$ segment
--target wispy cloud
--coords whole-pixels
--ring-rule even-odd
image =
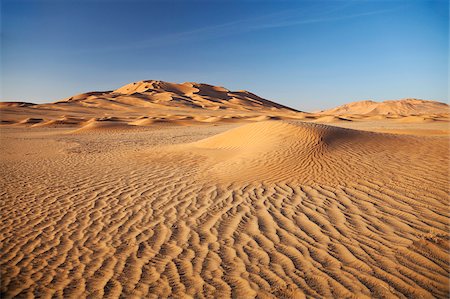
[[[219,37],[241,34],[256,31],[296,26],[317,23],[333,22],[392,12],[399,9],[400,7],[389,9],[368,11],[357,13],[347,13],[346,8],[355,4],[351,2],[342,3],[336,2],[336,5],[326,10],[322,10],[315,12],[300,10],[286,10],[264,15],[217,24],[211,25],[190,30],[182,31],[138,41],[132,43],[119,45],[103,46],[99,48],[91,48],[82,50],[79,52],[109,52],[137,49],[145,49],[185,43],[186,42],[206,40]]]
[[[381,14],[389,12],[396,10],[397,9],[387,9],[383,10],[379,10],[367,12],[338,16],[331,17],[315,18],[300,20],[295,20],[276,22],[269,24],[261,25],[253,27],[254,30],[259,30],[272,28],[276,28],[287,27],[305,24],[318,23],[337,21],[350,19],[373,15]]]

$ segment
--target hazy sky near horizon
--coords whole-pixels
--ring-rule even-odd
[[[449,5],[448,0],[408,0],[252,1],[146,1],[68,0],[64,1],[14,0],[1,0],[1,101],[14,100],[40,103],[51,102],[83,92],[115,89],[130,82],[149,79],[179,82],[192,81],[224,86],[232,90],[246,89],[268,99],[302,110],[309,111],[333,107],[348,102],[368,99],[383,100],[409,97],[448,101]]]

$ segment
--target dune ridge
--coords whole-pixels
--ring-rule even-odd
[[[154,80],[145,80],[128,84],[112,91],[98,92],[93,92],[77,95],[55,103],[56,104],[67,104],[78,105],[88,107],[108,107],[112,109],[123,110],[131,109],[129,107],[151,107],[155,108],[163,106],[166,107],[215,110],[232,109],[246,111],[252,110],[279,109],[286,111],[298,111],[283,105],[262,98],[248,91],[230,91],[225,88],[202,83],[188,82],[180,84]]]
[[[381,102],[377,102],[369,100],[354,102],[342,105],[332,109],[320,111],[320,114],[331,115],[349,115],[353,114],[358,115],[387,115],[391,114],[408,116],[407,115],[436,114],[449,114],[450,112],[449,104],[440,102],[416,99],[402,99],[400,100],[389,100]]]
[[[11,102],[5,101],[7,102],[0,102],[0,108],[15,107],[27,107],[36,105],[37,104],[27,102],[23,102],[19,101],[15,102]]]

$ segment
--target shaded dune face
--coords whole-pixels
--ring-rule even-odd
[[[25,102],[0,102],[0,108],[13,107],[27,107],[36,105],[37,104]]]
[[[420,159],[425,158],[437,161],[445,156],[446,146],[432,147],[428,146],[415,137],[409,136],[400,136],[360,131],[316,124],[284,121],[267,121],[242,126],[212,137],[190,144],[176,147],[180,152],[193,152],[202,156],[206,159],[202,173],[206,173],[208,177],[228,182],[233,181],[247,182],[258,181],[270,182],[285,181],[290,181],[309,184],[316,183],[338,184],[365,178],[382,176],[387,177],[396,173],[405,165],[416,165],[420,170]],[[444,168],[441,173],[446,173]]]

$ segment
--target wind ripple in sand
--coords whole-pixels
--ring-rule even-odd
[[[390,297],[447,297],[449,293],[449,219],[445,167],[426,155],[420,161],[410,155],[426,153],[427,143],[429,152],[445,149],[447,143],[441,139],[398,139],[386,136],[395,140],[417,142],[421,150],[403,148],[403,154],[417,163],[397,164],[390,175],[349,180],[344,175],[339,183],[308,184],[299,182],[273,182],[273,176],[266,176],[269,182],[244,182],[245,176],[240,177],[241,182],[208,183],[201,179],[205,165],[210,166],[216,159],[208,153],[206,162],[203,155],[154,149],[152,157],[121,152],[112,152],[91,154],[67,153],[48,158],[19,161],[2,160],[2,172],[9,175],[2,178],[0,244],[1,288],[3,296],[68,297],[82,296],[101,297],[195,297],[238,298],[309,297],[336,298],[357,296]],[[240,147],[228,159],[249,155],[248,146]],[[216,136],[193,145],[220,145]],[[387,154],[386,159],[402,158],[402,153]],[[370,167],[370,158],[362,166]],[[329,131],[326,126],[313,127]],[[311,130],[310,126],[299,130]],[[112,134],[111,144],[116,141]]]

